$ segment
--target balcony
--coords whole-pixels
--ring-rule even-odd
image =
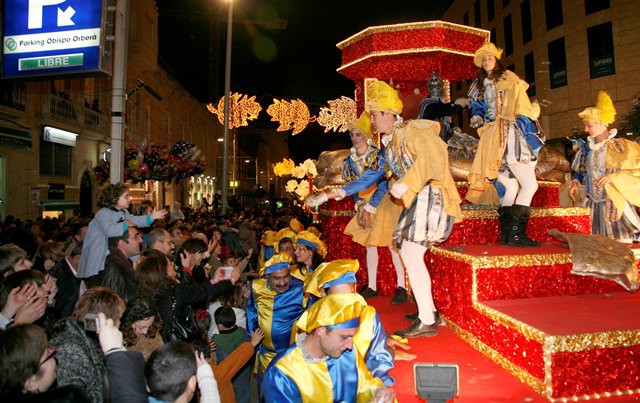
[[[23,82],[5,81],[0,81],[0,104],[23,112],[26,110],[26,86]]]
[[[89,104],[82,105],[74,102],[65,94],[55,95],[57,94],[42,94],[42,118],[49,119],[75,126],[78,131],[86,130],[103,136],[108,134],[110,121],[109,116],[100,112],[94,108],[91,108]]]

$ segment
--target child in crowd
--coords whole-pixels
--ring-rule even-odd
[[[164,210],[158,211],[154,210],[145,216],[134,216],[127,211],[131,200],[128,188],[120,182],[106,187],[99,201],[101,208],[90,223],[84,242],[78,270],[78,277],[84,279],[88,287],[94,286],[100,283],[98,276],[104,269],[105,259],[109,253],[108,248],[108,238],[122,236],[130,226],[148,227],[156,220],[162,218],[168,213]]]
[[[227,378],[230,380],[236,375],[233,381],[234,400],[224,400],[222,387],[220,389],[222,401],[236,401],[239,403],[249,403],[250,399],[249,387],[251,374],[251,370],[250,359],[253,355],[255,346],[259,344],[263,338],[264,334],[261,329],[257,329],[252,335],[249,342],[247,337],[246,330],[236,325],[236,318],[233,307],[224,306],[219,308],[215,311],[214,318],[219,334],[214,335],[213,339],[216,345],[216,350],[215,354],[218,367],[212,366],[218,382],[222,385],[224,375],[222,370],[223,366],[233,369],[232,375]]]

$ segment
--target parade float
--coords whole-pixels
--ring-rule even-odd
[[[598,260],[578,264],[569,249],[548,233],[552,228],[561,233],[591,234],[590,210],[580,207],[560,208],[559,183],[552,181],[540,181],[540,187],[532,203],[533,209],[527,232],[530,237],[545,243],[539,248],[498,246],[499,222],[495,206],[463,205],[464,221],[455,225],[448,241],[432,248],[425,256],[432,280],[435,304],[449,329],[550,401],[565,401],[640,394],[640,326],[636,316],[640,308],[640,294],[632,292],[638,288],[638,249],[624,247],[631,254],[625,257],[626,271],[616,277],[600,270]],[[337,44],[342,53],[342,64],[337,71],[354,81],[357,109],[361,111],[366,100],[366,84],[368,79],[377,79],[392,83],[404,99],[427,96],[426,77],[435,70],[447,82],[471,79],[474,75],[473,54],[489,37],[489,31],[439,21],[370,27]],[[346,198],[340,201],[331,200],[320,207],[324,240],[330,246],[328,259],[355,258],[366,268],[365,249],[341,232],[354,214],[352,198]],[[333,150],[320,156],[314,185],[320,189],[340,185],[339,165],[347,154]],[[381,295],[391,295],[396,287],[395,274],[387,248],[379,248],[378,290]],[[367,269],[360,269],[357,276],[359,289],[367,284]],[[469,185],[460,180],[457,184],[460,195],[464,197]],[[590,268],[591,272],[581,271],[578,266]],[[604,253],[612,247],[605,244]]]

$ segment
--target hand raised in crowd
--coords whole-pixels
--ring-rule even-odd
[[[55,300],[58,290],[57,283],[57,279],[54,277],[46,273],[45,278],[45,282],[42,286],[47,293],[49,302],[50,303]]]
[[[236,284],[240,279],[241,275],[241,272],[239,268],[238,267],[234,267],[231,273],[229,280],[231,280],[232,284]]]
[[[39,295],[36,292],[36,296],[29,298],[23,306],[16,311],[15,318],[15,324],[28,324],[33,323],[43,316],[45,312],[47,305],[47,298]]]
[[[157,209],[154,209],[152,213],[151,212],[151,217],[155,220],[161,219],[165,217],[167,213],[167,211],[163,209],[158,211]]]
[[[206,360],[204,356],[203,352],[199,351],[195,351],[195,356],[196,360],[197,368],[199,368],[204,365],[209,366],[209,364]]]
[[[115,325],[113,319],[107,318],[104,313],[101,312],[97,314],[99,323],[98,336],[103,354],[113,349],[123,349],[123,336],[119,329]]]
[[[17,287],[11,290],[7,298],[7,301],[1,313],[6,319],[10,319],[14,317],[19,309],[23,307],[27,301],[33,298],[37,295],[37,286],[33,283],[31,283],[22,287]]]
[[[210,241],[209,239],[207,251],[210,254],[208,255],[212,255],[215,249],[218,244],[218,240],[217,240],[214,235]]]
[[[262,329],[258,328],[252,333],[250,340],[251,344],[255,347],[259,344],[260,344],[264,337],[264,333]]]
[[[180,252],[180,260],[183,268],[184,267],[190,267],[190,260],[188,256],[186,250],[185,252],[184,250]]]

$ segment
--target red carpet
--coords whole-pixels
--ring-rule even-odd
[[[459,396],[455,397],[455,402],[543,402],[548,401],[517,379],[504,369],[486,357],[459,338],[444,326],[440,326],[438,337],[410,339],[411,351],[419,357],[414,361],[397,361],[396,366],[391,373],[397,382],[394,387],[399,403],[422,402],[415,393],[413,369],[414,363],[420,362],[453,363],[459,365]],[[388,334],[411,323],[404,318],[405,314],[415,312],[415,305],[408,303],[401,305],[390,305],[388,297],[375,297],[367,301],[377,309]],[[600,295],[575,297],[586,303],[601,304],[602,314],[597,321],[606,320],[607,313],[611,314],[611,310],[606,308],[607,300],[595,301]],[[640,401],[640,396],[599,399],[606,402],[625,402]],[[494,301],[505,305],[504,310],[510,309],[514,315],[518,314],[517,301]],[[636,315],[640,310],[635,305],[623,314]],[[560,315],[547,315],[550,321],[562,323]],[[546,304],[550,309],[553,304],[552,298],[537,298]],[[613,294],[611,298],[623,297]]]

